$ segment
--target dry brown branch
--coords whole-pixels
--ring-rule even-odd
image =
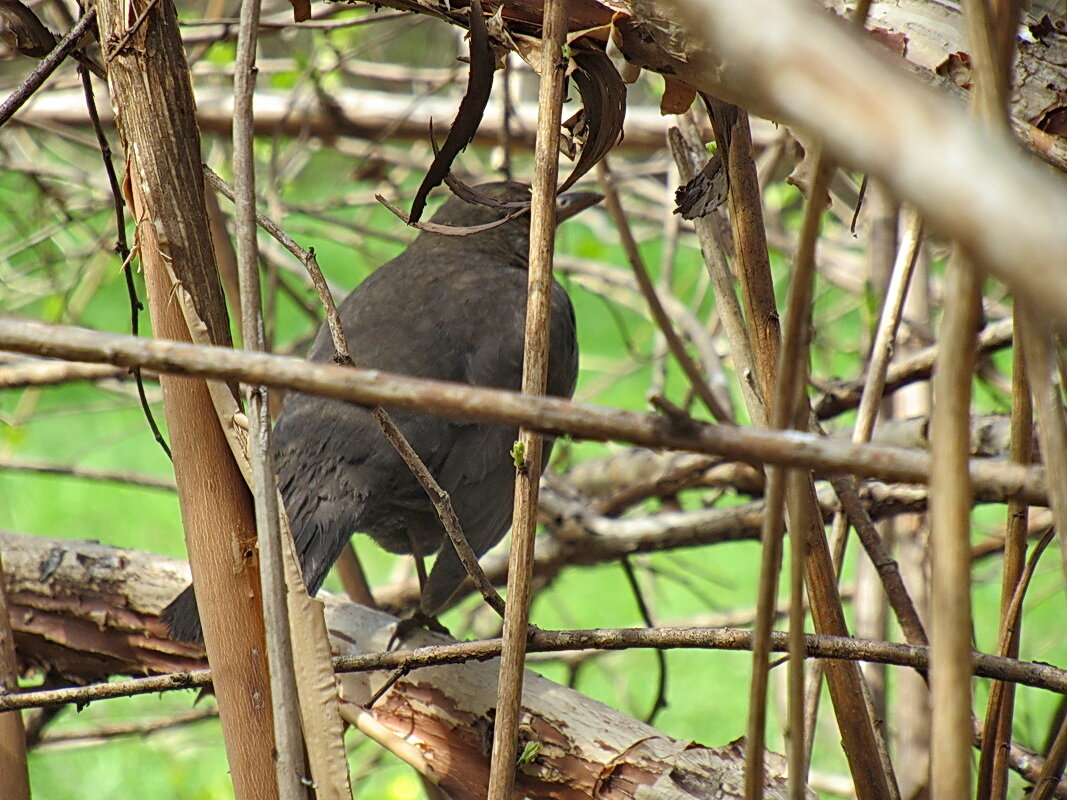
[[[558,166],[564,86],[568,61],[563,51],[568,22],[568,0],[545,0],[540,58],[538,108],[531,204],[528,287],[521,388],[524,396],[542,396],[547,393],[550,319],[555,243]],[[521,426],[516,451],[512,543],[509,553],[508,594],[503,630],[503,650],[499,667],[491,766],[486,786],[488,800],[507,800],[512,796],[516,773],[530,603],[538,498],[544,453],[544,439],[540,433]]]
[[[34,745],[34,751],[51,746],[65,746],[77,743],[89,745],[100,744],[107,740],[128,736],[144,737],[153,733],[193,723],[217,718],[218,712],[213,708],[181,712],[171,716],[126,723],[103,724],[75,731],[58,733],[44,733]]]
[[[69,477],[88,480],[121,483],[173,492],[177,489],[174,481],[166,478],[158,478],[150,475],[127,472],[119,472],[80,467],[72,465],[52,464],[13,458],[0,458],[0,470],[4,470]]]
[[[163,630],[155,617],[170,597],[187,579],[187,566],[182,561],[149,553],[63,539],[1,534],[4,551],[13,555],[4,567],[13,605],[23,609],[15,616],[20,654],[56,654],[64,647],[69,655],[55,665],[82,679],[98,681],[106,674],[166,673],[158,683],[129,682],[142,693],[180,687],[172,672],[194,670],[185,678],[187,686],[205,686],[206,677],[194,671],[203,665],[200,647],[158,640],[169,652],[130,648],[130,643],[152,645],[152,636]],[[586,648],[674,647],[746,650],[751,647],[751,632],[742,629],[670,628],[587,631],[545,631],[533,635],[532,648],[546,653]],[[411,668],[492,658],[500,653],[500,640],[485,640],[412,651],[375,652],[337,662],[341,671],[392,670],[406,665]],[[806,639],[811,657],[870,659],[925,670],[928,656],[924,647],[813,635]],[[1000,678],[1056,692],[1067,690],[1067,670],[1036,662],[1022,662],[975,653],[975,675]],[[94,690],[102,697],[124,694],[98,685],[90,691],[80,687],[55,691],[50,703],[92,699]],[[92,621],[82,637],[65,637],[59,619]],[[0,711],[33,704],[17,695],[0,700]],[[92,654],[99,647],[101,652],[125,653],[127,660],[106,663]],[[36,642],[32,630],[51,630],[51,651]],[[52,624],[26,627],[32,611],[43,616],[53,615]],[[787,645],[784,634],[777,632],[773,647],[781,653]],[[42,578],[40,563],[52,563],[54,572]]]
[[[96,9],[89,9],[47,56],[40,63],[21,85],[0,104],[0,126],[4,125],[33,95],[62,62],[78,45],[81,39],[96,22]]]
[[[430,121],[450,118],[455,112],[455,100],[426,96],[413,103],[411,98],[388,92],[340,88],[331,91],[328,104],[322,97],[310,98],[308,103],[295,111],[290,108],[291,95],[261,86],[256,93],[255,131],[257,135],[317,136],[327,138],[341,137],[379,141],[383,130],[389,130],[391,140],[425,142]],[[14,118],[12,122],[38,126],[82,126],[90,123],[79,91],[56,90],[38,96]],[[628,109],[622,152],[650,153],[661,147],[668,124],[653,108]],[[198,126],[206,133],[230,135],[233,121],[233,92],[210,86],[199,86],[196,91]],[[532,149],[537,109],[535,102],[515,104],[512,124],[512,146]],[[492,103],[487,109],[473,144],[492,146],[500,139],[503,123],[500,108]],[[109,127],[115,123],[111,109],[101,108],[101,122]],[[765,124],[758,128],[761,143],[771,137],[772,127]]]
[[[818,135],[841,162],[862,169],[881,179],[900,198],[916,205],[932,227],[958,243],[972,260],[1030,299],[1060,327],[1067,325],[1067,285],[1062,285],[1063,298],[1048,291],[1058,279],[1048,270],[1067,249],[1067,230],[1057,222],[1067,216],[1067,196],[1061,178],[1036,167],[1012,147],[978,127],[961,108],[945,103],[939,94],[921,87],[816,8],[758,0],[739,6],[720,0],[681,3],[656,0],[638,4],[638,24],[669,50],[679,46],[665,41],[664,30],[682,35],[687,60],[678,73],[697,87],[763,109],[772,116]],[[670,18],[678,10],[685,33]],[[892,123],[881,117],[890,108]],[[877,87],[877,103],[873,103],[872,87]]]
[[[124,377],[128,374],[126,370],[106,365],[86,364],[34,360],[0,367],[0,388],[8,389],[21,388],[32,386],[44,386],[84,380],[104,380]]]
[[[194,648],[151,637],[162,630],[154,617],[185,579],[183,563],[153,555],[86,543],[6,535],[1,539],[8,558],[6,575],[14,603],[24,610],[15,615],[21,652],[59,657],[68,674],[99,681],[106,673],[94,653],[126,653],[126,663],[112,662],[119,672],[142,672],[147,668],[136,659],[154,652],[148,649],[132,650],[130,644],[170,646],[170,663],[157,658],[147,671],[181,669],[178,653],[185,649],[185,669],[198,664]],[[340,604],[331,618],[339,649],[345,650],[356,640],[371,646],[335,662],[339,670],[383,672],[491,659],[500,652],[500,640],[428,646],[414,651],[373,652],[389,637],[396,618],[369,614],[348,604]],[[539,632],[531,640],[531,650],[555,652],[587,648],[625,649],[636,647],[749,649],[751,632],[729,629],[665,628],[592,631]],[[106,697],[207,685],[211,677],[204,671],[0,698],[0,711],[36,703],[85,702]],[[446,721],[458,710],[446,700],[449,683],[437,681],[438,670],[412,672],[373,712],[385,726],[403,709],[416,705]],[[810,635],[806,640],[806,652],[814,657],[871,659],[925,670],[929,656],[925,648]],[[1067,671],[1050,666],[974,654],[974,674],[1001,678],[1056,691],[1067,691]],[[422,763],[436,764],[441,775],[450,741],[446,736],[419,741]],[[563,743],[538,735],[547,759],[582,746],[584,740]],[[528,678],[526,704],[535,714],[544,708],[537,678]],[[368,621],[376,633],[360,634],[339,621],[354,614]],[[23,626],[28,622],[39,631],[52,631],[51,644],[44,651]],[[1035,775],[1042,762],[1015,747],[1015,759]],[[570,692],[571,717],[590,707],[590,701]],[[457,674],[463,686],[477,686],[468,664]],[[629,727],[634,722],[597,704],[596,708]],[[785,634],[776,634],[772,641],[775,650],[785,650]],[[561,779],[579,779],[582,770],[563,769]],[[63,638],[81,619],[83,635]],[[40,564],[51,563],[55,570],[42,578]],[[536,761],[523,775],[536,770],[547,761]],[[477,762],[484,771],[487,759],[483,750]],[[599,724],[600,733],[612,726]],[[492,704],[491,692],[484,702]]]
[[[540,581],[547,581],[564,569],[617,561],[623,556],[758,539],[763,519],[763,503],[759,501],[734,506],[687,511],[666,511],[633,518],[621,518],[597,513],[587,501],[555,487],[553,482],[541,488],[542,521],[553,535],[538,538],[535,554],[535,573]],[[925,512],[929,496],[924,489],[867,482],[859,492],[859,500],[870,517],[876,521],[899,515]],[[381,599],[388,608],[405,608],[417,602],[419,590],[416,582],[409,580],[380,588]],[[483,561],[485,572],[494,585],[503,585],[506,575],[506,554],[489,554]],[[820,485],[818,493],[822,518],[827,521],[841,507],[833,490]],[[995,539],[974,551],[977,558],[1000,550],[1002,543]],[[1043,529],[1037,526],[1031,534],[1036,535]]]
[[[290,618],[283,553],[289,536],[280,519],[282,510],[273,463],[270,434],[270,417],[266,386],[248,386],[245,391],[248,432],[247,457],[249,461],[257,544],[260,558],[260,581],[274,738],[272,757],[275,776],[275,790],[280,800],[306,800],[309,771],[321,785],[323,799],[341,797],[335,782],[322,769],[326,748],[315,747],[311,734],[303,736],[291,624],[299,629],[314,630],[314,620]],[[253,111],[260,4],[259,0],[241,3],[233,85],[234,101],[233,152],[236,253],[241,317],[241,336],[244,348],[258,353],[267,351],[258,256]],[[342,789],[350,795],[346,768],[343,775]],[[302,679],[310,684],[311,676],[305,674]],[[305,769],[305,754],[312,769]],[[305,727],[315,724],[305,717]]]
[[[972,693],[965,672],[972,625],[970,556],[970,500],[972,492],[966,469],[962,467],[967,455],[977,332],[981,324],[982,273],[977,263],[970,263],[966,245],[961,243],[951,252],[946,268],[946,296],[939,334],[942,348],[935,364],[931,429],[931,453],[943,467],[931,481],[931,616],[930,635],[932,658],[930,681],[932,706],[930,787],[933,800],[945,800],[970,792],[972,780],[968,750],[971,743],[966,727],[972,716]],[[990,5],[981,0],[964,0],[965,21],[975,70],[975,86],[971,100],[974,117],[990,136],[1006,141],[1007,81],[1012,56],[1001,64]],[[1005,36],[1013,43],[1017,21],[1013,20]]]
[[[908,354],[889,367],[885,381],[884,392],[888,394],[919,381],[926,380],[931,376],[939,345],[933,345],[918,352]],[[820,419],[827,419],[857,406],[861,399],[864,383],[862,379],[831,387],[815,402],[815,412]],[[976,356],[983,357],[1013,344],[1012,319],[1002,319],[988,325],[977,335]]]
[[[715,292],[716,306],[729,342],[731,355],[746,406],[754,423],[763,424],[766,419],[766,412],[760,391],[757,386],[752,345],[734,288],[734,280],[726,262],[725,249],[712,218],[704,216],[693,221],[706,268]],[[705,154],[697,149],[702,142],[688,134],[684,135],[676,129],[671,129],[668,138],[673,157],[678,165],[681,177],[688,184],[704,165]]]
[[[792,335],[786,344],[793,352],[783,350],[766,241],[757,173],[752,155],[747,113],[727,103],[704,95],[728,175],[730,214],[738,256],[738,271],[742,299],[753,344],[755,377],[767,409],[749,408],[751,418],[780,429],[794,426],[797,418],[807,423],[807,401],[800,403],[804,382],[795,378],[797,337]],[[811,478],[787,481],[784,473],[775,468],[767,470],[769,511],[764,519],[763,540],[768,543],[761,559],[757,630],[764,638],[769,628],[780,563],[780,538],[783,532],[782,499],[788,494],[791,528],[798,551],[796,567],[805,566],[813,619],[817,632],[844,635],[847,631],[823,526],[818,520]],[[861,797],[892,798],[895,788],[865,702],[861,676],[853,664],[829,664],[827,674],[833,706],[843,735],[843,746],[854,775],[871,776],[874,780],[857,783]],[[765,713],[767,654],[756,650],[749,704],[749,740],[763,741],[763,718]],[[752,750],[748,798],[758,796],[759,750]],[[794,324],[799,323],[799,313],[808,314],[802,295],[791,310]],[[806,554],[800,548],[800,538],[805,538]],[[814,237],[815,229],[813,221],[807,236]]]
[[[1010,684],[996,682],[990,688],[977,781],[979,795],[994,800],[1002,800],[1006,797],[1008,769],[1005,746],[1010,740],[1014,713],[1015,691]],[[1016,658],[1019,651],[1021,620],[1014,618],[1011,612],[1012,604],[1023,575],[1026,558],[1028,528],[1034,517],[1028,505],[1012,500],[1007,507],[1007,520],[1003,542],[1003,569],[1001,585],[1001,608],[998,640],[1000,644],[998,654]],[[1033,430],[1033,405],[1025,358],[1020,348],[1014,355],[1012,369],[1012,407],[1010,433],[1010,452],[1012,460],[1018,463],[1031,463],[1034,455]]]
[[[556,399],[413,378],[374,371],[314,364],[298,359],[161,340],[150,341],[84,329],[0,318],[0,348],[76,360],[101,361],[146,367],[155,371],[234,380],[296,390],[370,406],[381,405],[464,419],[494,421],[514,425],[524,425],[542,432],[720,455],[731,459],[809,467],[822,473],[839,471],[896,482],[926,483],[931,473],[930,457],[925,452],[872,445],[855,445],[805,433],[779,433],[694,422],[679,427],[675,421],[654,415],[608,409]],[[1043,469],[977,458],[968,464],[974,489],[993,499],[1023,498],[1036,505],[1046,505]]]
[[[694,360],[690,357],[669,316],[649,275],[619,199],[612,176],[606,166],[606,162],[600,162],[601,186],[605,195],[605,202],[616,228],[637,283],[660,332],[664,337],[671,353],[685,374],[693,390],[702,401],[712,417],[721,423],[734,424],[732,414],[718,400]]]

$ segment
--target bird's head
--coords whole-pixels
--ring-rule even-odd
[[[530,185],[513,181],[498,181],[473,186],[476,193],[492,201],[493,205],[471,202],[455,195],[445,202],[431,218],[432,223],[454,227],[471,227],[489,224],[514,213],[531,200]],[[486,231],[461,237],[469,245],[478,250],[499,249],[519,255],[525,262],[529,248],[530,215],[527,211],[501,225]],[[600,201],[602,196],[593,192],[569,192],[556,198],[556,222],[561,222]],[[435,237],[442,234],[428,234]],[[509,204],[503,207],[496,204]]]

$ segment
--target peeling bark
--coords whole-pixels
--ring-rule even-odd
[[[517,768],[515,796],[575,800],[586,799],[743,797],[744,744],[739,741],[715,748],[670,737],[595,700],[527,671],[523,685],[519,752],[537,750],[537,755]],[[424,774],[454,798],[484,797],[487,790],[498,660],[427,668],[397,682],[369,712],[362,707],[389,676],[379,673],[340,675],[343,717],[388,744],[391,737],[418,751],[425,761]],[[394,617],[348,603],[332,605],[327,614],[331,633],[343,656],[385,648],[396,624]],[[784,759],[769,752],[765,798],[785,798]],[[418,630],[405,640],[405,646],[414,647],[451,641],[440,635]]]
[[[205,667],[201,648],[168,640],[157,615],[188,578],[188,567],[180,560],[88,542],[0,533],[18,653],[23,670],[35,668],[74,683],[98,682],[117,674],[142,676]],[[541,751],[520,768],[516,794],[533,798],[740,798],[743,788],[743,744],[735,742],[716,748],[674,738],[579,693],[527,671],[524,682],[520,753],[528,742],[537,742]],[[420,770],[457,800],[486,796],[498,662],[494,661],[424,668],[401,680],[368,712],[362,706],[390,675],[386,672],[338,675],[344,717]],[[397,618],[338,600],[328,601],[328,623],[336,654],[349,655],[386,649]],[[766,798],[785,798],[782,758],[770,753]],[[406,637],[405,645],[438,644],[451,639],[419,630]]]

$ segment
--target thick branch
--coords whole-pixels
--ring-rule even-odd
[[[32,653],[42,667],[42,641],[52,655],[64,649],[67,675],[91,681],[104,681],[97,653],[121,653],[129,660],[115,672],[136,673],[202,667],[194,646],[175,644],[154,636],[163,630],[154,616],[186,578],[184,565],[175,559],[88,543],[6,534],[0,540],[6,555],[6,577],[13,603],[24,610],[14,618],[21,655]],[[372,674],[343,679],[344,711],[366,731],[406,736],[417,762],[466,798],[465,782],[483,781],[488,766],[485,750],[471,750],[471,736],[487,721],[486,710],[493,705],[496,665],[466,663],[494,659],[500,652],[500,640],[448,643],[427,633],[406,643],[419,649],[382,652],[396,619],[347,604],[331,603],[330,624],[336,647],[344,654],[334,664],[341,671]],[[661,752],[656,772],[642,756],[643,769],[631,774],[632,760],[623,757],[616,738],[634,736],[662,743],[674,742],[659,732],[594,701],[533,675],[527,675],[524,702],[532,717],[522,734],[541,745],[541,755],[522,769],[524,791],[531,797],[592,796],[589,769],[602,776],[610,763],[614,780],[634,773],[655,780],[673,769],[704,782],[713,763],[714,774],[732,786],[741,754],[734,750],[727,761],[717,762],[714,753],[731,753],[690,745],[695,761]],[[751,645],[751,632],[732,629],[666,628],[539,632],[531,638],[530,651],[556,652],[585,649],[676,648],[747,650]],[[929,659],[926,648],[825,636],[808,636],[805,641],[808,656],[869,660],[925,669]],[[210,674],[204,670],[59,690],[47,694],[49,703],[85,702],[111,697],[209,685]],[[1067,669],[974,653],[974,674],[995,677],[1054,691],[1067,692]],[[365,716],[358,706],[386,673],[402,667],[410,673]],[[1013,745],[1015,761],[1027,763],[1027,775],[1041,769],[1041,760]],[[35,704],[31,695],[0,698],[0,711]],[[621,793],[595,796],[631,797],[613,781],[597,788],[604,793],[609,785]],[[158,649],[151,662],[137,663],[153,642]],[[775,650],[785,650],[785,635],[778,633],[773,640]],[[169,665],[160,656],[166,646],[172,648]],[[464,664],[460,669],[427,668],[445,664]],[[771,779],[771,797],[784,785]],[[589,720],[595,720],[596,736],[587,735]],[[52,632],[47,639],[33,633],[43,630]],[[585,794],[570,794],[576,784]],[[487,679],[481,681],[479,669],[487,670]],[[79,637],[63,636],[80,629]]]

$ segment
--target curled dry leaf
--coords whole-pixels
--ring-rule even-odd
[[[626,89],[621,77],[606,53],[599,49],[575,50],[572,56],[574,67],[572,77],[582,98],[583,109],[566,124],[572,131],[576,140],[581,142],[580,156],[573,170],[558,190],[560,194],[568,189],[598,163],[622,137],[626,106]]]
[[[467,229],[419,223],[430,191],[448,178],[453,161],[473,138],[483,117],[493,83],[493,73],[498,60],[496,51],[504,47],[515,49],[529,63],[537,62],[541,44],[539,39],[510,32],[499,10],[486,21],[479,0],[470,0],[470,72],[467,89],[454,122],[444,143],[434,159],[415,196],[410,215],[406,216],[380,198],[383,203],[411,225],[447,235],[467,235],[494,227],[504,221]],[[567,72],[573,79],[582,98],[583,108],[564,125],[571,131],[573,151],[579,153],[575,168],[557,191],[564,192],[601,160],[622,137],[626,103],[626,89],[618,71],[603,50],[610,37],[611,27],[604,25],[568,34],[568,45],[581,39],[590,43],[573,49]],[[473,196],[473,190],[461,185],[457,194],[467,191]],[[484,202],[476,197],[473,202]]]
[[[674,213],[680,214],[685,220],[693,220],[707,215],[723,204],[727,198],[728,182],[720,153],[716,152],[702,169],[688,182],[676,190],[675,197],[676,206]]]
[[[509,29],[503,17],[503,3],[487,21],[487,26],[490,42],[497,54],[498,64],[503,61],[503,56],[498,54],[514,51],[538,73],[540,69],[540,59],[541,39],[532,36],[516,33]]]
[[[499,220],[481,225],[469,226],[453,226],[430,222],[412,221],[410,217],[397,207],[389,202],[380,194],[375,194],[376,200],[407,224],[419,230],[443,235],[456,236],[466,236],[491,230],[529,211],[529,207],[525,206]]]
[[[0,0],[0,16],[6,24],[0,32],[0,38],[20,54],[34,58],[43,58],[56,46],[57,40],[53,33],[43,24],[33,11],[18,0]]]
[[[418,222],[424,210],[429,192],[443,181],[455,159],[473,138],[483,117],[492,89],[496,58],[490,43],[488,29],[479,0],[471,0],[469,16],[470,42],[469,75],[467,89],[461,101],[457,115],[442,147],[435,157],[413,200],[409,224]]]
[[[660,104],[660,113],[665,116],[669,114],[683,114],[689,109],[696,97],[696,91],[688,84],[664,75],[664,90]]]

